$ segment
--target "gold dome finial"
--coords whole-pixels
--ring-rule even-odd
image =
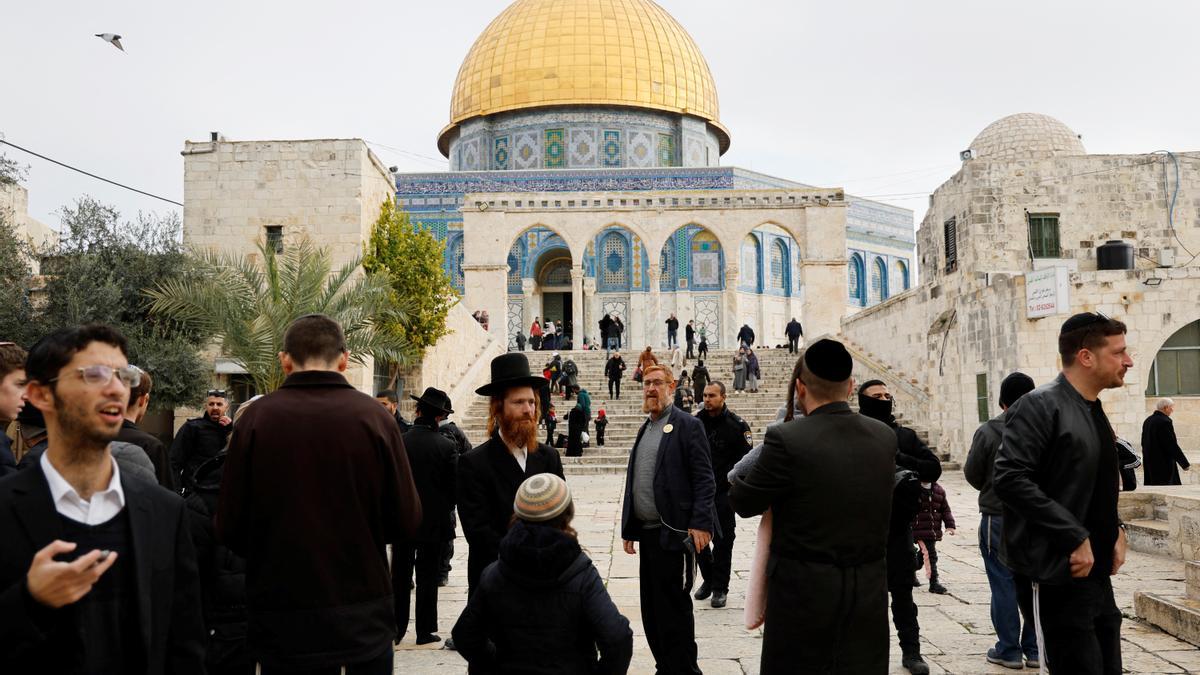
[[[717,93],[709,67],[690,35],[669,14],[651,0],[517,0],[493,20],[474,43],[458,72],[451,100],[450,124],[439,133],[439,149],[447,156],[454,131],[463,120],[507,111],[553,106],[606,105],[654,109],[690,115],[707,120],[719,138],[721,154],[727,150],[730,140],[728,132],[720,123]]]

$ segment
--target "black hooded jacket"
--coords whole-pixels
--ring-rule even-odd
[[[590,558],[582,551],[576,539],[552,527],[517,521],[501,542],[498,561],[485,568],[478,588],[451,632],[458,652],[470,663],[470,673],[506,673],[570,675],[625,674],[631,660],[633,639],[628,620],[618,612]]]
[[[202,464],[183,480],[187,495],[185,499],[190,532],[195,546],[201,583],[203,619],[208,636],[207,661],[210,667],[248,658],[246,651],[247,617],[245,576],[246,572],[245,560],[219,542],[215,536],[213,517],[216,511],[226,453],[222,451]]]

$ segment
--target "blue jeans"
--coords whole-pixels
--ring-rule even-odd
[[[1038,650],[1033,620],[1029,617],[1022,617],[1018,607],[1016,587],[1012,573],[998,557],[1003,536],[1003,517],[984,514],[981,518],[979,533],[979,543],[991,592],[991,620],[998,637],[995,647],[996,655],[1005,661],[1019,661],[1023,655],[1030,659],[1038,659]]]

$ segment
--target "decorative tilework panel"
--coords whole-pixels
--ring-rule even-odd
[[[710,349],[720,348],[721,325],[720,321],[721,311],[721,296],[695,296],[694,301],[696,328],[704,327],[706,340]]]
[[[649,168],[655,166],[654,143],[651,133],[640,131],[629,132],[627,150],[627,166],[637,168]]]
[[[502,136],[494,139],[493,160],[493,168],[496,170],[507,170],[509,167],[509,136]]]
[[[622,166],[622,160],[621,131],[617,130],[603,130],[603,136],[602,159],[602,166],[606,168],[618,168]]]
[[[464,144],[463,155],[463,169],[468,171],[481,169],[480,162],[480,138],[475,138],[468,141]]]
[[[606,289],[628,289],[630,285],[628,246],[627,240],[617,232],[609,232],[603,239],[600,247],[601,255],[602,272],[599,276],[601,286]]]
[[[463,241],[461,237],[454,240],[451,244],[447,252],[447,258],[450,264],[449,269],[452,284],[460,293],[464,291],[465,285],[463,266],[464,255],[463,252]]]
[[[786,248],[782,241],[775,241],[770,248],[770,288],[778,290],[786,290],[785,262],[787,258]]]
[[[700,229],[691,237],[690,268],[691,286],[693,290],[699,287],[722,288],[722,278],[720,261],[721,251],[720,245],[714,234],[706,230]]]
[[[508,266],[507,286],[510,293],[518,293],[522,292],[522,272],[525,250],[523,241],[519,240],[512,246],[507,260]]]
[[[566,166],[565,133],[564,129],[546,129],[544,133],[544,150],[543,167],[548,169],[559,168],[563,168]]]
[[[570,147],[569,164],[571,168],[591,168],[596,166],[598,153],[597,131],[593,129],[584,129],[572,128],[569,132]]]
[[[759,272],[761,264],[761,259],[758,239],[752,234],[748,234],[741,244],[740,256],[739,289],[756,292],[759,288]]]
[[[509,296],[507,307],[507,325],[508,331],[509,349],[514,349],[517,347],[515,337],[517,333],[525,330],[523,312],[523,300],[522,296]]]
[[[660,290],[665,291],[672,291],[676,289],[677,274],[675,260],[675,250],[673,238],[669,238],[664,245],[660,255]]]
[[[631,254],[633,265],[632,275],[633,287],[638,289],[643,288],[643,265],[644,255],[640,238],[635,235],[632,238],[632,254]]]
[[[657,149],[657,165],[665,167],[676,165],[675,156],[675,137],[671,134],[658,134]]]
[[[629,305],[629,295],[620,296],[612,295],[600,295],[601,303],[601,315],[608,314],[615,318],[619,317],[628,329],[629,321],[628,307]]]
[[[534,169],[539,168],[540,162],[540,149],[539,138],[534,132],[526,132],[517,135],[514,146],[515,150],[514,164],[516,169]]]

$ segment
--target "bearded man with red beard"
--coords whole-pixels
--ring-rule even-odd
[[[487,428],[489,440],[458,458],[457,491],[458,513],[469,546],[468,567],[468,596],[474,592],[484,569],[497,560],[500,541],[509,529],[516,492],[526,478],[541,473],[551,473],[564,478],[561,460],[557,450],[537,441],[537,423],[541,415],[538,390],[547,383],[545,378],[530,373],[528,360],[522,352],[512,352],[497,357],[491,361],[491,382],[477,390],[478,394],[490,397]]]

